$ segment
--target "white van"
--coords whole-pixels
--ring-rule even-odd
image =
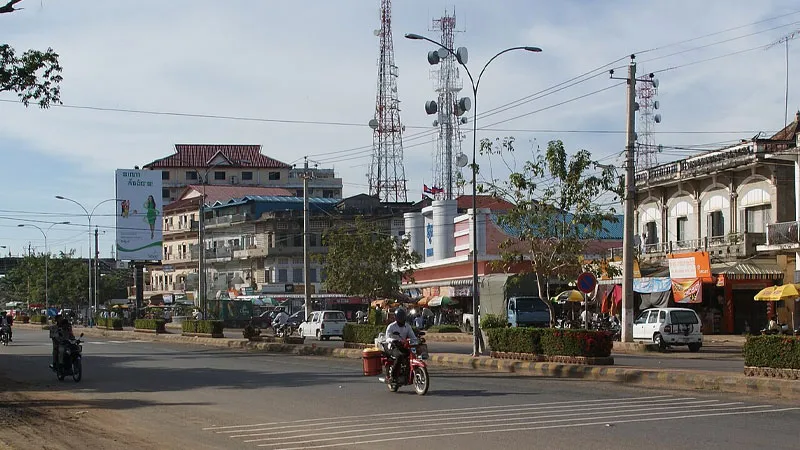
[[[633,337],[634,341],[647,344],[656,344],[662,351],[669,346],[680,345],[686,345],[691,352],[698,352],[702,346],[703,340],[701,320],[694,310],[686,308],[652,308],[641,312],[634,321],[633,328]]]
[[[303,322],[299,325],[299,333],[301,337],[314,337],[318,340],[329,340],[331,336],[336,336],[342,339],[344,326],[347,321],[344,312],[332,310],[312,312],[310,316]]]

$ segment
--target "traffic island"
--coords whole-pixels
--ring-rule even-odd
[[[791,380],[800,380],[800,338],[791,336],[769,335],[762,335],[758,336],[748,336],[743,348],[745,360],[744,374],[749,377],[764,377]]]
[[[492,351],[489,355],[493,358],[540,362],[549,362],[566,364],[585,365],[614,365],[614,357],[594,357],[572,356],[559,356],[555,355],[551,356],[538,354],[524,353],[500,352]]]
[[[187,320],[182,323],[182,336],[219,339],[224,338],[223,325],[223,321],[209,320]]]

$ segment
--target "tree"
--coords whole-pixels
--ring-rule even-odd
[[[407,238],[398,242],[393,236],[381,231],[375,224],[358,217],[353,225],[336,227],[324,233],[322,242],[329,247],[326,255],[315,255],[315,259],[324,263],[327,276],[325,284],[328,291],[350,295],[355,295],[368,298],[391,297],[397,296],[402,279],[412,279],[415,265],[421,260],[418,254],[408,252]]]
[[[525,162],[520,171],[513,171],[506,182],[491,181],[484,189],[511,202],[514,207],[498,218],[498,223],[515,235],[500,244],[502,260],[497,263],[506,270],[517,269],[535,275],[540,298],[547,299],[546,284],[551,277],[574,280],[580,272],[587,270],[597,272],[604,261],[600,259],[586,260],[585,255],[593,251],[589,246],[607,232],[606,225],[616,221],[613,208],[605,208],[598,204],[598,199],[611,191],[618,197],[621,192],[620,180],[613,167],[601,166],[591,158],[591,153],[583,149],[569,156],[560,140],[548,142],[546,151],[535,151],[532,160]],[[495,144],[485,139],[481,144],[482,154],[513,153],[513,139],[506,139]],[[554,321],[553,307],[550,321]]]
[[[45,303],[45,275],[44,262],[45,258],[49,258],[48,263],[49,296],[51,305],[61,305],[65,307],[77,307],[87,304],[87,293],[86,284],[88,267],[83,260],[74,258],[74,250],[69,253],[61,253],[57,258],[49,255],[28,255],[0,281],[0,299],[7,301],[18,301],[28,303]]]
[[[62,68],[58,62],[59,55],[50,47],[46,51],[28,50],[18,56],[13,47],[7,44],[0,44],[0,92],[13,92],[17,93],[22,103],[27,107],[31,101],[37,102],[41,108],[47,108],[52,104],[60,104],[60,85]],[[0,8],[0,13],[10,13],[23,8],[14,8],[14,4],[19,3],[20,0],[13,0]]]

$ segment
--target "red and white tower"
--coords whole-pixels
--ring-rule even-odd
[[[380,53],[378,61],[378,76],[375,117],[368,123],[373,130],[373,146],[372,159],[369,174],[369,193],[385,202],[407,202],[407,183],[404,170],[402,142],[402,135],[404,128],[400,121],[400,111],[397,90],[398,69],[394,62],[393,43],[391,27],[391,0],[381,0],[380,20],[382,25],[375,33],[380,42]]]

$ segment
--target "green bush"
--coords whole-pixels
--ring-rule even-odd
[[[490,348],[494,351],[505,352],[542,354],[541,337],[545,330],[540,328],[499,327],[497,328],[487,328],[486,331],[488,338]]]
[[[343,334],[343,340],[347,342],[367,344],[372,344],[380,332],[385,332],[386,327],[381,325],[359,324],[346,323],[344,327]]]
[[[47,317],[43,315],[32,315],[30,319],[30,323],[35,324],[46,325],[47,323]]]
[[[462,331],[458,326],[452,325],[439,325],[437,326],[433,326],[426,330],[427,332],[436,333],[458,333]]]
[[[573,356],[596,357],[606,357],[610,356],[613,345],[613,337],[612,333],[604,331],[557,329],[548,328],[542,335],[541,343],[544,354],[550,356]]]
[[[202,320],[198,321],[194,320],[187,320],[182,323],[182,331],[188,333],[217,334],[223,334],[224,326],[222,321],[214,320]]]
[[[755,336],[748,336],[745,344],[743,348],[743,352],[745,361],[745,366],[756,367],[764,367],[788,369],[800,369],[800,338],[788,336],[770,335],[759,335]]]
[[[492,328],[506,328],[508,325],[508,321],[506,317],[502,315],[490,314],[482,314],[480,321],[480,328],[485,330]]]
[[[119,330],[123,330],[123,323],[122,319],[118,318],[97,318],[96,323],[98,327],[104,327],[108,329]]]
[[[165,327],[166,321],[162,319],[136,319],[133,326],[137,329],[154,330],[162,333],[166,332]]]

